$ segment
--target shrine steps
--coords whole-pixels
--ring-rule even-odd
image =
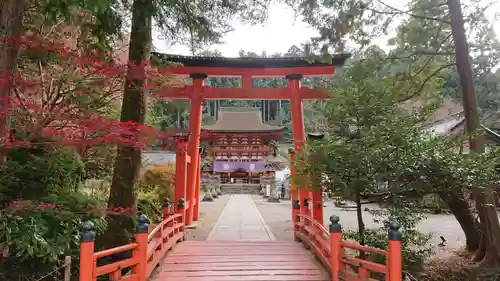
[[[259,184],[248,184],[238,183],[235,183],[231,184],[221,184],[221,190],[222,190],[224,194],[231,194],[229,195],[236,194],[245,194],[256,195],[260,194],[260,192],[261,188]]]
[[[298,281],[306,280],[315,281],[326,281],[331,279],[323,266],[319,263],[312,253],[306,250],[300,243],[291,241],[230,241],[226,242],[212,241],[185,241],[174,248],[161,263],[158,273],[153,280],[160,281],[232,281],[240,280],[255,281],[265,280],[273,281],[277,280]]]

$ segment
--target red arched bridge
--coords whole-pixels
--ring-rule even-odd
[[[256,58],[248,59],[209,58],[173,56],[156,54],[160,59],[179,63],[184,66],[165,68],[167,74],[192,77],[192,84],[184,87],[163,89],[160,94],[168,99],[188,99],[190,104],[189,136],[178,136],[177,142],[175,196],[174,213],[165,212],[164,220],[150,232],[145,216],[138,216],[135,242],[123,246],[96,252],[94,248],[95,233],[90,222],[84,222],[81,237],[79,281],[109,280],[116,281],[145,281],[152,278],[156,281],[277,280],[323,280],[370,281],[375,280],[402,281],[401,235],[395,222],[388,231],[388,250],[374,249],[343,240],[339,218],[331,217],[328,231],[323,225],[323,200],[321,191],[292,186],[291,198],[294,203],[291,211],[295,241],[275,241],[266,229],[254,228],[252,221],[260,218],[258,212],[242,212],[244,205],[253,205],[250,197],[239,196],[242,201],[230,201],[226,207],[230,216],[221,215],[222,222],[230,218],[237,227],[237,239],[225,239],[227,232],[232,230],[230,225],[218,225],[219,234],[217,238],[206,241],[185,241],[185,227],[198,220],[200,192],[200,153],[199,149],[203,101],[213,99],[290,100],[294,146],[295,151],[300,151],[305,141],[302,107],[302,99],[329,99],[328,93],[315,89],[301,87],[300,80],[305,76],[332,76],[335,67],[343,65],[349,55],[335,55],[330,62],[313,62],[309,59],[291,58],[269,59]],[[206,77],[241,77],[241,88],[212,89],[204,84]],[[253,77],[287,77],[288,87],[274,89],[268,88],[264,89],[252,88]],[[128,258],[107,263],[105,258],[122,253],[131,253]],[[244,231],[245,223],[253,231],[270,238],[265,241]],[[376,263],[369,260],[382,260],[384,263]],[[289,156],[293,162],[293,152]]]
[[[218,225],[219,239],[204,241],[185,241],[185,216],[188,204],[182,197],[177,200],[174,214],[165,213],[163,221],[149,232],[148,219],[143,215],[138,217],[135,239],[133,243],[114,248],[96,252],[94,250],[95,233],[90,222],[84,222],[81,235],[80,268],[79,281],[109,280],[116,281],[145,281],[149,279],[157,281],[181,281],[270,280],[363,281],[402,281],[401,234],[395,222],[388,231],[388,250],[371,248],[343,240],[339,217],[331,216],[329,230],[324,228],[322,223],[310,216],[311,209],[306,199],[301,206],[297,198],[294,202],[292,212],[295,241],[263,241],[256,236],[248,235],[241,226],[258,217],[258,213],[247,212],[242,215],[241,210],[247,210],[244,205],[253,204],[249,196],[232,195],[241,198],[232,202],[233,196],[228,202],[225,210],[221,215],[222,221],[232,217],[232,224],[241,229],[228,229],[227,225]],[[182,150],[177,153],[177,169],[176,182],[186,183],[186,168],[189,157]],[[104,258],[131,251],[130,257],[110,263],[105,262]],[[384,263],[377,263],[361,258],[355,252],[364,253],[365,257],[380,256]],[[223,241],[227,231],[236,231],[240,235],[237,240]],[[156,268],[158,273],[153,274]]]

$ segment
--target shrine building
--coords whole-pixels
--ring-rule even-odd
[[[278,168],[276,164],[272,159],[276,159],[276,148],[272,144],[273,141],[277,142],[284,137],[285,128],[281,126],[275,126],[263,123],[260,109],[256,107],[221,107],[219,113],[218,118],[215,124],[202,127],[202,131],[209,145],[206,151],[202,167],[202,171],[220,175],[221,183],[226,184],[236,183],[241,184],[260,184],[260,177],[264,174],[274,173]]]

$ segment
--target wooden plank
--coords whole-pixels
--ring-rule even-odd
[[[176,267],[170,267],[167,269],[162,269],[163,271],[174,272],[181,271],[179,272],[190,271],[203,271],[207,270],[216,271],[223,271],[246,270],[284,270],[291,269],[299,270],[317,269],[317,266],[313,265],[309,263],[298,263],[294,264],[286,263],[284,264],[270,265],[266,263],[261,263],[252,265],[237,263],[233,265],[226,263],[222,264],[214,263],[207,264],[180,264]]]
[[[251,262],[247,262],[243,265],[252,266],[262,266],[267,265],[272,266],[283,265],[292,266],[311,265],[310,261],[284,261],[286,262],[272,261],[267,262],[259,261],[255,261]],[[219,266],[223,267],[228,266],[242,266],[242,262],[236,262],[238,261],[225,263],[223,264],[214,262],[210,263],[210,262],[200,264],[195,261],[195,263],[180,263],[177,265],[182,266],[196,265],[201,268],[209,266],[217,267]],[[171,267],[165,266],[162,270],[168,270],[175,269],[178,267]],[[317,265],[312,264],[315,266]]]
[[[293,250],[285,249],[286,250],[280,249],[272,248],[268,250],[264,249],[250,249],[246,250],[236,249],[238,250],[224,249],[225,248],[215,251],[205,251],[201,249],[199,251],[193,250],[189,250],[181,252],[172,253],[172,256],[188,256],[196,254],[197,255],[217,255],[221,256],[236,255],[262,255],[260,254],[269,255],[284,255],[297,254],[302,255],[304,254],[300,251],[292,249]]]
[[[288,245],[297,247],[296,242],[290,241],[268,240],[270,241],[186,241],[182,244],[185,245],[193,245],[206,246],[210,247],[211,246],[224,244],[227,245],[240,245],[245,246],[257,244],[255,245],[266,245],[264,244],[273,245]]]
[[[281,270],[240,270],[218,271],[213,271],[209,270],[205,271],[196,271],[174,272],[161,272],[159,275],[169,277],[176,277],[181,276],[185,277],[202,276],[251,276],[258,275],[256,276],[265,275],[286,275],[290,276],[311,275],[320,275],[322,274],[321,270],[317,269],[313,270],[297,270],[293,269],[289,270]]]
[[[319,276],[305,275],[300,276],[278,275],[263,275],[259,276],[239,276],[236,278],[233,276],[215,276],[193,277],[177,277],[169,278],[168,281],[328,281],[328,279],[323,276]],[[157,280],[166,281],[168,280],[164,278],[162,280],[160,276],[159,276]]]
[[[285,241],[257,241],[253,242],[237,241],[225,242],[211,241],[181,242],[161,263],[161,269],[155,281],[173,281],[177,280],[188,281],[233,281],[237,280],[272,281],[276,280],[299,281],[303,280],[320,281],[325,281],[330,279],[327,273],[310,252],[304,249],[300,243]]]
[[[165,263],[172,264],[177,264],[187,262],[209,263],[210,262],[231,262],[236,261],[244,263],[244,262],[259,261],[265,261],[263,262],[272,261],[289,261],[291,257],[292,260],[301,261],[306,261],[310,259],[309,257],[299,256],[291,256],[269,255],[264,256],[255,256],[233,257],[232,256],[226,257],[216,256],[218,257],[212,257],[208,260],[209,259],[200,259],[200,257],[196,257],[194,256],[178,258],[179,257],[173,258],[169,258],[168,255],[166,260],[165,258]]]

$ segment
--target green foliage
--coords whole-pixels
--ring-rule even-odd
[[[2,206],[0,218],[0,241],[4,241],[4,247],[8,248],[9,257],[1,260],[0,270],[7,280],[31,280],[52,270],[66,254],[77,258],[79,249],[79,230],[82,221],[88,219],[93,220],[98,234],[102,233],[106,227],[106,222],[103,218],[103,203],[87,195],[80,193],[78,189],[83,171],[83,165],[77,154],[70,150],[63,149],[46,152],[27,149],[10,150],[9,158],[6,168],[0,177],[2,189]]]
[[[418,153],[411,168],[401,177],[407,182],[411,182],[417,185],[422,193],[430,193],[438,191],[455,190],[471,190],[478,187],[485,187],[500,179],[497,168],[500,164],[500,150],[497,148],[491,148],[485,153],[480,154],[474,153],[461,154],[457,152],[459,143],[455,140],[448,140],[440,138],[434,138],[420,144]]]
[[[89,49],[100,50],[111,50],[116,36],[121,34],[121,30],[123,23],[123,18],[118,11],[124,8],[121,1],[117,0],[52,0],[40,1],[44,4],[42,8],[46,13],[46,19],[54,23],[62,18],[68,21],[74,21],[78,17],[74,14],[78,11],[86,14],[92,19],[78,26],[82,29],[82,36],[79,41],[80,46],[88,47]],[[39,5],[39,1],[29,1],[28,4]],[[92,36],[86,36],[90,34]]]
[[[81,156],[83,162],[85,167],[85,179],[98,179],[103,180],[111,177],[114,163],[115,151],[112,147],[108,146],[100,146],[96,147],[92,147],[86,150]]]
[[[419,211],[418,202],[408,200],[402,197],[393,199],[390,209],[372,209],[368,211],[372,214],[375,223],[383,225],[383,227],[366,229],[364,240],[366,246],[388,250],[388,224],[393,220],[397,221],[402,225],[401,230],[403,234],[402,244],[403,268],[406,271],[410,271],[421,270],[424,264],[425,259],[431,256],[433,253],[434,246],[429,243],[433,235],[428,233],[422,233],[417,230],[417,224],[426,217]],[[348,231],[343,234],[348,239],[360,240],[358,231]],[[385,258],[377,255],[367,257],[369,260],[380,263],[385,263]]]
[[[349,0],[344,1],[291,0],[299,12],[303,14],[305,20],[319,31],[320,36],[311,39],[304,49],[325,52],[333,50],[343,52],[349,49],[348,41],[356,43],[356,50],[348,50],[356,53],[363,50],[393,32],[393,26],[397,34],[387,41],[392,49],[390,56],[393,68],[397,70],[413,68],[417,71],[413,75],[419,75],[421,69],[431,78],[437,76],[446,80],[445,89],[447,94],[454,99],[456,103],[460,103],[461,95],[455,65],[455,55],[454,44],[451,32],[450,17],[446,1],[432,0],[411,0],[403,5],[382,1]],[[498,130],[498,103],[500,92],[499,82],[500,78],[498,68],[500,61],[500,42],[484,12],[493,8],[494,1],[473,1],[465,2],[461,1],[473,70],[478,106],[485,125]]]
[[[205,125],[212,125],[216,123],[216,119],[214,117],[207,114],[204,114],[202,120],[202,124]]]
[[[361,54],[347,65],[331,85],[331,93],[335,98],[324,105],[324,114],[329,120],[328,135],[323,141],[311,141],[297,158],[295,181],[299,187],[317,187],[322,185],[329,193],[342,199],[355,201],[358,212],[358,231],[347,235],[372,247],[387,248],[387,232],[385,228],[365,230],[362,215],[361,197],[377,198],[386,205],[383,209],[375,212],[378,219],[387,220],[390,216],[404,224],[404,260],[408,270],[418,269],[431,253],[428,243],[430,237],[417,231],[416,225],[420,219],[421,206],[417,203],[423,195],[439,192],[456,191],[488,186],[493,182],[498,182],[498,175],[495,169],[498,165],[498,152],[494,149],[484,154],[459,154],[456,146],[464,140],[461,136],[453,140],[447,136],[433,136],[428,127],[430,118],[441,100],[436,94],[442,87],[443,79],[428,74],[419,61],[415,66],[419,71],[413,69],[395,68],[386,55],[377,48],[370,48]],[[409,105],[407,96],[413,97],[417,92],[419,103]],[[414,196],[415,202],[409,201]]]
[[[143,189],[148,189],[148,186],[144,187],[145,186],[139,186],[138,201],[138,207],[142,214],[146,215],[152,223],[156,223],[161,222],[163,216],[162,209],[162,203],[159,199],[158,193],[154,190],[143,191]]]
[[[407,192],[418,190],[422,182],[402,180],[423,162],[421,158],[427,151],[427,122],[441,100],[435,93],[442,83],[442,79],[431,79],[422,87],[420,82],[425,75],[411,77],[406,71],[394,71],[384,52],[377,48],[368,48],[367,52],[362,53],[348,65],[344,69],[330,85],[330,92],[336,98],[323,104],[324,114],[328,120],[327,135],[323,141],[311,141],[303,152],[299,154],[295,180],[300,187],[316,187],[323,185],[328,193],[343,199],[355,201],[358,212],[358,231],[346,233],[347,237],[369,246],[387,249],[387,228],[365,229],[363,224],[361,198],[386,194],[386,207],[373,212],[378,223],[387,223],[389,218],[397,220],[403,225],[405,266],[414,265],[418,268],[431,253],[428,243],[431,236],[417,232],[416,225],[422,218],[416,204],[409,200],[404,200]],[[419,106],[410,107],[403,102],[416,91],[428,99]]]
[[[425,88],[429,101],[421,107],[413,110],[405,110],[401,103],[414,88],[414,84],[404,79],[405,73],[388,74],[386,70],[389,66],[385,60],[385,55],[376,49],[371,49],[359,60],[346,67],[343,72],[331,87],[332,95],[336,97],[324,105],[324,114],[332,126],[328,127],[329,136],[324,142],[312,143],[306,151],[303,166],[305,170],[299,174],[309,174],[319,181],[325,172],[336,188],[330,191],[352,199],[356,193],[362,194],[375,192],[379,188],[379,183],[398,178],[413,164],[409,159],[415,159],[419,143],[424,135],[426,120],[439,101],[433,94],[432,82]]]
[[[23,280],[19,277],[35,278],[53,270],[64,256],[78,257],[79,247],[79,233],[82,220],[89,219],[93,221],[98,235],[106,229],[106,222],[101,213],[94,209],[82,210],[81,207],[86,205],[95,206],[103,204],[76,192],[59,193],[42,199],[40,204],[36,201],[14,201],[7,209],[3,210],[0,220],[0,241],[7,241],[4,245],[8,250],[10,256],[0,261],[0,270],[7,280]],[[53,209],[50,204],[55,204]],[[73,259],[76,265],[77,260]]]
[[[10,150],[8,157],[9,160],[6,167],[0,176],[0,203],[8,203],[16,199],[31,200],[38,200],[43,197],[61,190],[76,190],[78,187],[84,172],[84,166],[78,155],[72,151],[67,149],[60,149],[45,153],[41,150],[20,148]]]
[[[162,208],[164,200],[172,200],[174,195],[175,187],[175,165],[171,164],[164,165],[157,165],[150,168],[145,172],[141,180],[139,187],[138,202],[138,206],[141,212],[147,216],[151,221],[155,223],[162,220]]]
[[[151,1],[151,7],[141,7],[151,9],[151,14],[162,34],[172,42],[188,45],[194,50],[198,50],[211,43],[218,43],[222,36],[228,32],[232,31],[232,27],[229,23],[235,16],[245,21],[253,23],[261,22],[267,18],[267,7],[271,0],[265,0],[257,2],[240,0],[236,1],[222,1],[196,0],[190,1],[180,5],[175,1],[163,1]]]

